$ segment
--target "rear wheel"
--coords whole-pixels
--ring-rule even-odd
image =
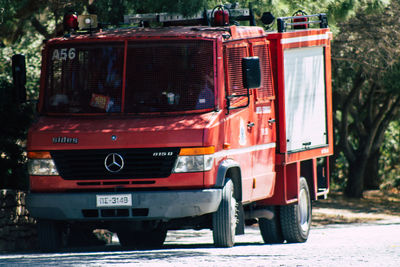
[[[305,178],[301,177],[300,180],[300,187],[298,200],[298,204],[287,206],[281,206],[280,215],[283,238],[289,243],[301,243],[307,241],[311,224],[312,216],[312,211],[311,200],[308,186]]]
[[[279,244],[284,242],[281,226],[280,217],[279,206],[272,206],[267,208],[274,213],[274,217],[270,220],[264,218],[260,218],[259,221],[259,226],[261,234],[263,239],[266,244]]]
[[[117,233],[119,241],[122,246],[135,248],[138,249],[148,249],[161,248],[166,238],[167,234],[167,230],[163,229],[155,229],[152,231],[122,231]]]
[[[234,197],[234,187],[233,182],[228,178],[227,181],[223,189],[221,202],[217,211],[213,215],[213,235],[214,245],[217,247],[232,247],[235,242],[235,232],[237,221],[237,203]]]

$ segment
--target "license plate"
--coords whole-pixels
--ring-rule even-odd
[[[132,206],[132,196],[129,194],[120,194],[118,195],[96,195],[96,206],[99,207],[108,207],[127,206]]]

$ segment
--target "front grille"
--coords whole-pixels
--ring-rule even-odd
[[[164,178],[170,176],[180,149],[178,148],[153,148],[149,149],[129,149],[107,150],[74,150],[52,151],[51,155],[55,162],[58,172],[63,179],[70,180],[117,179],[148,178]],[[110,167],[111,171],[107,170],[105,164],[106,157],[113,153],[118,154],[123,158],[124,164],[123,168],[120,170],[114,166]]]

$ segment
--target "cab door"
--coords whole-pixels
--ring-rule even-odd
[[[253,90],[254,98],[254,137],[255,151],[253,154],[253,183],[252,200],[257,200],[272,196],[275,183],[275,160],[276,134],[275,99],[273,87],[272,72],[271,62],[269,48],[269,42],[266,40],[259,40],[251,43],[251,47],[252,55],[259,57],[260,61],[261,77],[261,87]]]
[[[232,159],[240,165],[242,181],[242,201],[247,203],[251,199],[253,188],[253,165],[254,131],[252,125],[254,122],[254,114],[253,109],[254,101],[252,101],[253,95],[249,98],[243,95],[247,95],[247,88],[243,87],[242,58],[250,56],[250,46],[248,42],[240,41],[234,42],[226,43],[224,49],[225,81],[226,97],[230,107],[225,121],[226,129],[224,133],[224,143],[229,145],[229,149],[227,150],[228,158]]]

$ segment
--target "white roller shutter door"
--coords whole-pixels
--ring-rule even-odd
[[[312,47],[308,48],[300,48],[284,50],[284,63],[285,103],[287,151],[290,152],[299,151],[316,147],[327,145],[326,126],[325,80],[324,50],[323,47]]]

